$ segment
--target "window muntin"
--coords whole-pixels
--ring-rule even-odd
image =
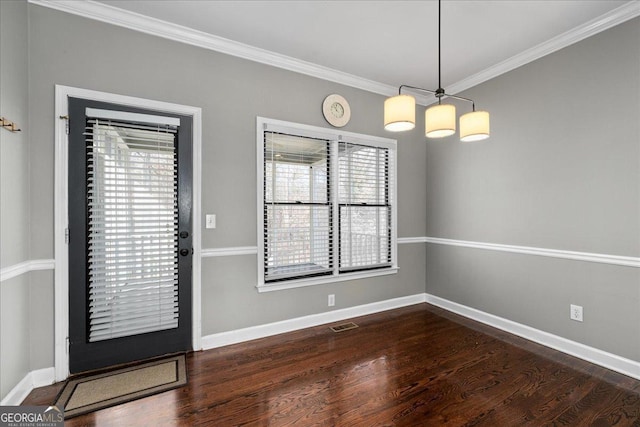
[[[264,291],[281,289],[395,273],[397,269],[396,260],[395,151],[396,141],[388,139],[268,119],[258,118],[258,204],[260,212],[258,226],[259,290]]]

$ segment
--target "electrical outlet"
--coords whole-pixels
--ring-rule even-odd
[[[571,304],[570,307],[570,319],[573,320],[581,322],[583,321],[583,307],[581,306]]]
[[[328,297],[328,306],[335,306],[335,295],[333,294],[329,294]]]

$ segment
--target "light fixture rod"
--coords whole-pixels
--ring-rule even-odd
[[[461,115],[459,119],[460,127],[460,140],[465,142],[478,141],[488,138],[490,134],[490,120],[488,111],[475,111],[475,102],[471,99],[455,95],[448,94],[442,86],[441,57],[441,32],[442,0],[438,0],[438,88],[433,90],[407,85],[400,85],[398,89],[398,95],[387,98],[384,103],[384,124],[385,130],[396,132],[414,129],[416,121],[415,116],[416,101],[415,96],[402,94],[403,88],[415,91],[425,92],[435,96],[438,105],[428,107],[425,112],[425,135],[429,138],[442,138],[454,134],[456,130],[456,109],[454,104],[442,104],[442,97],[448,97],[472,103],[472,112]]]
[[[399,95],[402,94],[402,89],[405,88],[413,90],[426,92],[435,95],[439,98],[448,97],[472,103],[472,108],[475,112],[475,104],[473,100],[468,98],[463,97],[446,93],[443,89],[435,90],[426,89],[418,87],[403,84],[400,86],[398,91]]]
[[[439,0],[438,3],[438,91],[442,90],[441,77],[441,0]],[[438,98],[442,98],[441,94]],[[444,90],[441,91],[444,93]]]

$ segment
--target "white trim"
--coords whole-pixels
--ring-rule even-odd
[[[258,253],[258,249],[257,246],[246,246],[244,247],[230,247],[216,248],[202,249],[201,254],[202,258],[209,257],[237,256],[240,255],[254,255]]]
[[[291,71],[375,93],[387,95],[394,95],[397,91],[397,87],[381,83],[312,63],[252,46],[183,26],[121,9],[105,4],[92,1],[62,0],[29,0],[30,3],[118,26],[175,41]]]
[[[397,239],[397,243],[400,244],[407,244],[422,243],[426,243],[426,237],[403,237]]]
[[[543,345],[634,378],[640,380],[640,362],[629,359],[592,347],[546,332],[506,319],[426,293],[426,302],[452,312],[482,323],[513,334]]]
[[[193,195],[192,218],[192,241],[194,253],[192,264],[192,345],[194,350],[201,350],[201,164],[202,112],[200,108],[159,101],[102,92],[79,88],[55,85],[55,171],[54,194],[55,230],[54,234],[55,258],[55,284],[54,288],[55,320],[55,349],[54,353],[55,369],[55,379],[59,381],[65,380],[69,373],[69,363],[67,347],[68,326],[68,247],[65,241],[65,230],[68,226],[68,188],[67,184],[68,166],[68,140],[65,121],[59,117],[68,116],[68,97],[75,97],[184,115],[193,116],[192,152],[193,176],[192,187]]]
[[[266,284],[258,284],[256,287],[259,293],[270,292],[303,287],[347,281],[395,274],[399,271],[399,267],[391,267],[387,268],[357,272],[344,272],[337,275],[331,275],[307,278],[303,278],[296,280],[289,280],[281,282],[277,282]]]
[[[241,329],[213,334],[203,337],[203,349],[205,350],[238,343],[320,325],[394,309],[425,302],[425,294],[417,294],[358,306],[321,313]]]
[[[31,372],[28,372],[22,380],[17,384],[13,388],[5,397],[0,403],[0,405],[5,406],[16,406],[20,405],[25,398],[33,389],[33,385],[32,381]]]
[[[202,258],[213,257],[235,256],[244,255],[254,255],[258,253],[258,246],[242,246],[240,247],[228,247],[214,248],[202,249],[201,254]],[[405,237],[403,238],[397,238],[397,244],[426,243],[426,237]]]
[[[426,302],[457,314],[574,356],[640,380],[640,363],[524,325],[429,294],[424,293],[343,309],[230,331],[218,333],[202,337],[202,349],[206,350],[320,325]],[[20,404],[33,388],[51,384],[55,381],[54,368],[46,368],[30,372],[14,387],[0,403],[3,406]]]
[[[55,265],[55,260],[51,259],[42,259],[40,260],[29,260],[7,267],[0,269],[0,282],[2,282],[32,271],[54,269]]]
[[[561,250],[532,247],[509,245],[457,240],[431,237],[426,237],[425,240],[428,243],[489,250],[532,255],[590,262],[608,264],[640,268],[640,258],[623,256]]]
[[[156,125],[180,126],[180,119],[176,117],[161,116],[137,113],[91,108],[86,108],[85,114],[89,117],[101,119],[123,121],[133,121],[135,122]]]
[[[336,141],[341,141],[350,143],[367,145],[397,150],[397,140],[395,139],[346,131],[336,128],[330,128],[304,124],[293,122],[256,116],[256,122],[258,149],[264,142],[261,137],[264,131],[286,133],[298,136]]]
[[[54,377],[54,368],[51,367],[28,372],[25,376],[5,397],[0,403],[1,406],[19,406],[34,388],[53,384],[55,380]]]
[[[105,4],[92,1],[62,0],[29,0],[30,3],[160,37],[261,63],[386,96],[396,95],[397,87],[374,81],[350,74],[220,37],[207,33],[121,9]],[[640,15],[640,2],[631,1],[592,20],[449,86],[448,93],[456,94],[570,45]],[[432,104],[436,98],[432,96],[416,96],[417,101],[424,105]]]
[[[256,182],[256,225],[257,259],[265,252],[264,231],[264,213],[261,213],[264,201],[263,185],[264,175],[264,149],[263,151],[264,142],[260,143],[259,141],[264,138],[264,133],[267,129],[267,124],[262,122],[262,118],[256,117],[256,166],[257,173]],[[258,263],[256,268],[257,280],[257,285],[265,283],[264,276],[264,268]]]
[[[193,249],[192,266],[192,342],[193,350],[197,351],[202,349],[202,316],[201,287],[202,275],[201,271],[202,259],[202,148],[202,112],[201,108],[195,107],[189,107],[192,112],[187,115],[192,115],[192,198],[192,245]]]
[[[55,382],[55,370],[52,366],[48,368],[45,368],[36,370],[31,372],[33,387],[36,388],[50,385]]]
[[[55,260],[53,259],[43,259],[39,260],[30,260],[30,271],[48,270],[52,270],[55,269]]]
[[[256,238],[258,243],[257,250],[257,288],[259,292],[267,292],[365,278],[394,274],[398,271],[397,248],[397,140],[393,139],[315,126],[256,116],[256,150],[257,188]],[[346,142],[384,148],[392,151],[392,170],[389,174],[391,181],[391,206],[392,210],[391,227],[391,268],[370,270],[356,273],[341,273],[335,262],[333,273],[327,276],[303,278],[272,283],[266,283],[264,275],[264,265],[260,259],[263,255],[265,250],[264,234],[264,190],[264,156],[265,132],[278,132],[293,135],[321,139],[329,141],[332,152],[332,159],[331,170],[337,170],[338,159],[336,146],[340,142]],[[333,216],[337,218],[337,191],[333,196],[330,205],[334,208]],[[333,181],[331,185],[333,189],[338,187],[337,173],[331,173]]]
[[[66,242],[66,229],[68,225],[68,151],[66,130],[68,123],[61,117],[68,117],[67,89],[63,86],[55,86],[55,95],[54,129],[55,135],[54,164],[54,254],[56,266],[54,276],[54,359],[55,379],[60,382],[66,379],[69,372],[68,367],[69,363],[67,351],[68,323],[68,248]]]
[[[553,38],[515,55],[488,68],[453,84],[448,87],[448,93],[455,94],[461,92],[517,68],[599,33],[640,15],[640,2],[634,0]],[[429,104],[435,102],[435,97],[429,97]]]

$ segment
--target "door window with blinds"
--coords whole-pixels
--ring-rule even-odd
[[[87,148],[87,228],[88,322],[88,341],[92,342],[178,327],[178,246],[177,159],[175,142],[176,124],[156,124],[125,122],[107,112],[88,109],[86,134]]]
[[[258,118],[259,240],[259,290],[279,289],[396,272],[395,195],[395,140],[350,133],[267,119]]]
[[[68,338],[69,372],[76,373],[192,349],[192,201],[193,160],[192,116],[80,98],[68,97],[68,222],[67,237],[69,264],[69,321]]]

